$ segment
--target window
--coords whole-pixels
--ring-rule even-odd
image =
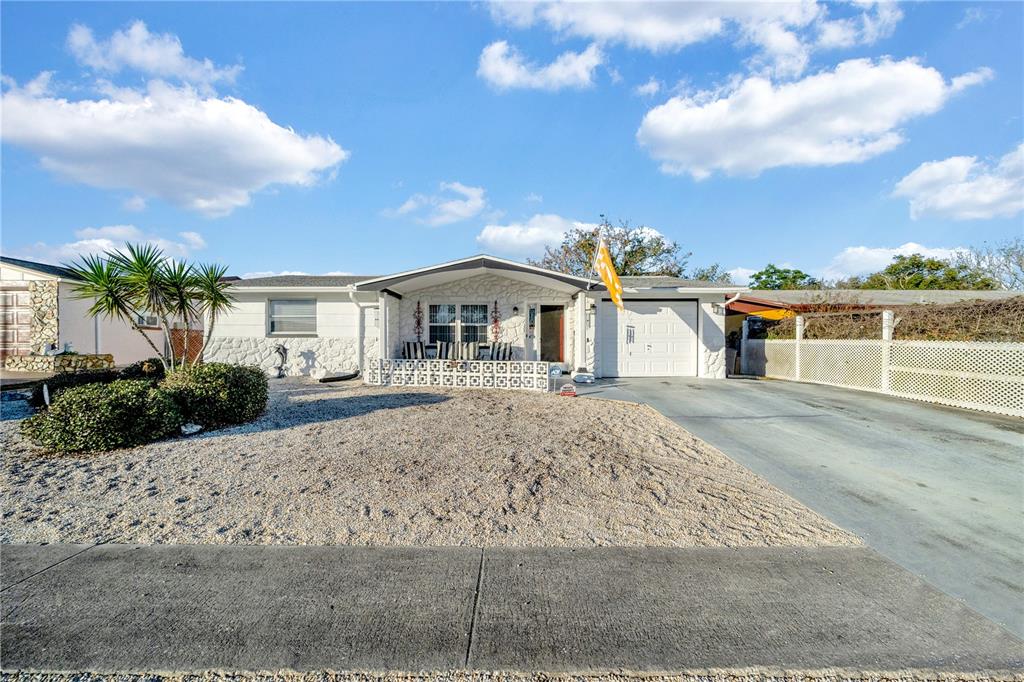
[[[429,307],[428,317],[429,331],[428,337],[430,343],[441,342],[450,342],[455,340],[456,306],[453,304],[431,304]]]
[[[269,334],[316,334],[316,302],[314,298],[306,300],[270,300],[269,305]]]
[[[459,341],[468,342],[486,342],[488,327],[488,306],[484,304],[431,304],[428,308],[428,339],[430,343]]]
[[[485,304],[481,305],[473,304],[460,306],[461,338],[462,342],[487,342],[487,328],[488,306]]]
[[[160,327],[160,321],[158,316],[149,313],[147,311],[137,314],[137,325],[143,327]]]

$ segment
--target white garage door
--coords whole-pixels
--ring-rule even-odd
[[[620,313],[610,301],[602,301],[601,308],[600,333],[601,375],[608,377],[679,376],[697,376],[697,347],[698,307],[695,301],[628,301],[624,303],[626,310]]]

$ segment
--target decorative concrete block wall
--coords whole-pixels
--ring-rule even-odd
[[[352,371],[359,367],[357,338],[247,337],[221,337],[213,336],[204,350],[205,361],[258,366],[266,371],[279,365],[279,357],[274,349],[280,343],[288,349],[288,359],[285,369],[288,376],[309,375],[312,369],[320,368],[330,372]]]

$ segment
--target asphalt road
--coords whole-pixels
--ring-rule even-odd
[[[869,546],[1020,636],[1024,636],[1024,420],[938,406],[826,386],[766,380],[630,379],[604,381],[580,391],[592,396],[645,402],[845,529],[858,533]]]
[[[678,671],[712,668],[1007,671],[1024,668],[1024,642],[867,548],[465,548],[394,548],[290,546],[27,546],[0,546],[4,617],[0,631],[3,669],[114,672],[170,672],[288,670],[501,670],[561,672]]]

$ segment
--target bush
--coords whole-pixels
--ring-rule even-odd
[[[152,381],[160,381],[164,379],[165,375],[165,371],[164,366],[160,358],[154,357],[144,360],[138,361],[127,366],[120,370],[119,374],[119,378],[124,379],[146,379]]]
[[[213,427],[245,423],[256,419],[265,409],[268,397],[267,375],[257,367],[232,365],[223,363],[206,363],[170,372],[161,386],[173,397],[187,422],[193,422],[206,427]]]
[[[98,383],[103,384],[109,383],[118,378],[118,371],[111,369],[102,369],[98,370],[87,370],[72,372],[60,372],[52,378],[34,385],[28,402],[31,407],[38,409],[45,406],[43,395],[43,384],[47,384],[51,403],[55,400],[57,396],[68,389],[88,384]]]
[[[49,449],[61,452],[97,451],[137,445],[177,434],[183,422],[180,411],[170,395],[145,380],[116,380],[109,383],[93,383],[64,390],[53,400],[49,409],[24,420],[21,426],[22,432],[32,441]]]

